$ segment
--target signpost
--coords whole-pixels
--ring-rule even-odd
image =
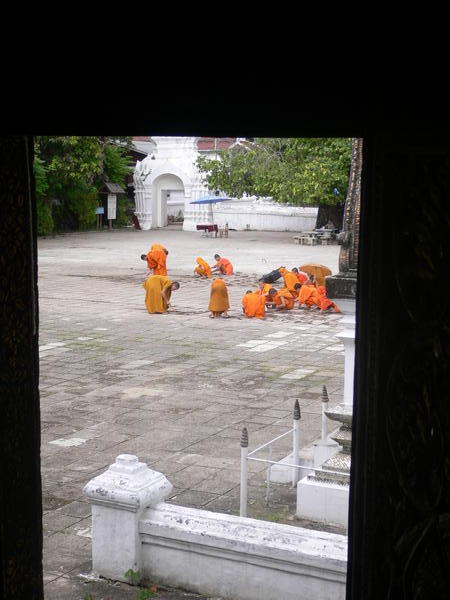
[[[99,230],[102,228],[103,220],[104,208],[102,205],[101,207],[97,207],[95,210],[97,223],[97,230]]]
[[[112,227],[112,220],[116,220],[116,213],[117,199],[116,194],[108,194],[107,199],[107,215],[109,223],[109,229],[113,228]]]

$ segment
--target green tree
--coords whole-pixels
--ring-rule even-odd
[[[44,168],[46,187],[41,202],[52,208],[53,218],[58,229],[73,229],[89,227],[95,223],[95,208],[98,198],[98,192],[106,180],[124,185],[126,176],[129,171],[129,161],[126,154],[131,144],[131,138],[107,136],[100,137],[88,136],[36,136],[35,141],[35,154],[38,168]]]
[[[54,225],[51,207],[46,197],[46,194],[49,186],[48,185],[46,170],[43,161],[36,157],[35,156],[33,164],[35,183],[37,214],[37,227],[38,235],[47,235],[53,232]]]
[[[216,160],[200,157],[197,161],[197,165],[209,189],[219,189],[233,197],[241,197],[245,194],[272,197],[277,202],[298,205],[335,205],[346,196],[351,159],[351,138],[255,138],[254,142],[249,142],[219,152],[220,159]],[[334,191],[336,187],[338,196]]]

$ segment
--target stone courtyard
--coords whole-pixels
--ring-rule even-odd
[[[93,600],[137,597],[135,587],[96,581],[90,577],[90,506],[81,493],[87,481],[106,470],[119,454],[134,454],[152,468],[165,474],[174,487],[168,502],[239,515],[240,434],[244,425],[248,429],[250,451],[291,428],[294,402],[298,398],[301,409],[301,442],[302,448],[321,436],[321,387],[326,384],[332,403],[343,400],[344,351],[342,342],[335,335],[343,330],[340,314],[303,310],[268,312],[265,321],[244,318],[240,304],[244,291],[257,288],[257,278],[282,264],[289,268],[311,261],[324,264],[337,274],[339,246],[298,246],[289,232],[231,231],[228,238],[203,237],[199,232],[184,232],[176,225],[159,230],[137,231],[131,229],[69,234],[39,239],[40,388],[42,433],[41,450],[43,497],[44,564],[46,599],[82,599],[91,593]],[[248,516],[294,525],[311,526],[294,518],[296,493],[289,485],[271,485],[270,499],[266,506],[265,463],[249,462]],[[139,257],[156,241],[167,247],[169,277],[180,282],[180,289],[173,293],[170,312],[163,315],[149,315],[145,309],[143,283],[147,265]],[[212,263],[215,252],[231,260],[237,273],[227,280],[231,306],[229,319],[208,319],[209,282],[192,276],[197,255]],[[290,452],[290,435],[274,447],[274,460],[280,459]],[[153,598],[198,597],[160,589]]]

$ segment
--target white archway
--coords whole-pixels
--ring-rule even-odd
[[[183,182],[180,177],[171,173],[167,173],[157,176],[152,182],[152,228],[163,227],[167,226],[168,222],[167,214],[168,216],[167,206],[169,197],[172,192],[183,192],[183,200],[185,188]]]
[[[153,159],[149,156],[142,161],[138,161],[135,168],[134,176],[136,213],[142,229],[147,230],[153,228],[163,227],[167,225],[167,194],[175,192],[179,202],[180,196],[185,205],[189,200],[191,195],[192,181],[188,174],[167,159]]]

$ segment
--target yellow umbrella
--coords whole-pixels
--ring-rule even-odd
[[[299,270],[305,272],[309,275],[313,275],[317,285],[325,286],[325,277],[332,274],[331,270],[327,267],[323,265],[315,263],[310,263],[299,266]]]

